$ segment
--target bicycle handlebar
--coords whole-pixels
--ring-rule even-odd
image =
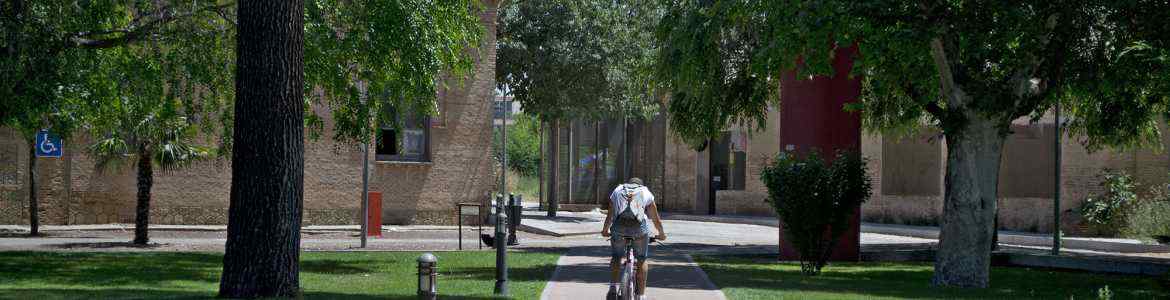
[[[655,243],[662,244],[656,237],[650,236],[652,237],[649,237],[648,243]],[[633,241],[631,240],[635,240],[637,239],[633,237],[623,236],[619,238],[626,239]],[[613,241],[612,240],[619,237],[612,236],[606,239],[609,241]]]

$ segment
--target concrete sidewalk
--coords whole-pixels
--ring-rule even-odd
[[[603,299],[607,291],[610,273],[607,248],[585,248],[571,251],[559,259],[557,268],[542,294],[542,300],[576,299]],[[647,299],[726,299],[723,293],[709,280],[707,276],[688,255],[667,250],[660,253],[654,253],[650,260],[650,270],[646,293]]]

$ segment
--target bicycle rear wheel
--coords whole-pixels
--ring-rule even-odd
[[[623,267],[621,279],[621,284],[619,292],[619,299],[624,300],[636,300],[635,286],[636,276],[633,264],[630,262],[626,262]]]

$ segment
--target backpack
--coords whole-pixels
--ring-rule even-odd
[[[639,203],[635,203],[635,194],[641,186],[635,186],[631,188],[627,185],[622,185],[623,191],[622,195],[627,203],[626,207],[617,216],[616,223],[621,226],[628,228],[638,228],[642,226],[643,220],[633,209],[633,205],[639,205]]]

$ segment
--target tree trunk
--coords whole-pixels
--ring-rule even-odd
[[[558,189],[558,175],[560,168],[559,149],[560,151],[560,130],[559,121],[553,120],[550,127],[549,147],[550,155],[550,168],[548,184],[549,184],[548,193],[549,197],[547,211],[547,217],[555,217],[558,209],[559,200]]]
[[[151,191],[153,183],[153,169],[151,157],[145,145],[140,145],[138,150],[137,195],[136,215],[135,224],[135,235],[133,243],[137,245],[145,245],[149,243],[149,237],[148,230],[150,215],[150,211]]]
[[[295,297],[299,294],[299,250],[303,203],[303,75],[304,49],[302,0],[255,0],[239,2],[237,33],[236,100],[233,137],[231,188],[227,238],[219,296],[232,298]]]
[[[592,187],[591,185],[592,193],[595,205],[600,205],[601,201],[600,194],[601,185],[599,181],[601,177],[600,174],[601,169],[600,166],[601,161],[600,146],[601,127],[599,121],[595,121],[594,128],[594,134],[593,139],[594,139],[592,155],[593,170]]]
[[[545,160],[548,154],[544,151],[545,147],[545,122],[541,120],[540,126],[539,149],[540,157],[538,160],[538,184],[539,188],[538,193],[538,206],[540,209],[544,209],[546,198],[545,191],[546,187],[544,186],[546,173],[545,168]]]
[[[35,136],[29,143],[28,181],[29,181],[28,189],[29,195],[29,212],[30,236],[39,236],[39,214],[37,194],[36,161],[37,163]]]
[[[971,114],[969,124],[958,134],[947,134],[946,139],[948,152],[946,169],[944,214],[939,247],[937,253],[933,283],[940,286],[969,287],[985,287],[989,286],[990,252],[994,230],[998,177],[1004,138],[999,132],[996,122]]]

